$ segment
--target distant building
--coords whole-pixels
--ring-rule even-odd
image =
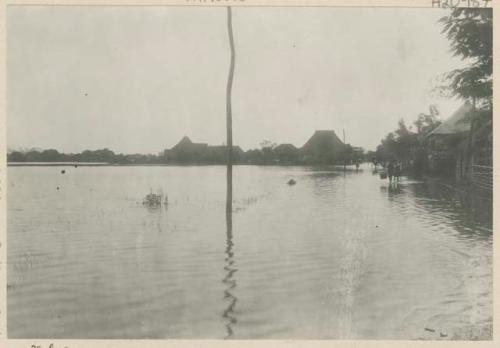
[[[447,119],[426,136],[426,141],[429,148],[428,161],[430,171],[447,176],[456,176],[457,179],[461,179],[465,176],[466,168],[466,144],[464,143],[470,130],[470,114],[472,110],[472,105],[467,101]]]
[[[274,150],[275,155],[278,163],[281,164],[291,163],[295,163],[299,160],[299,156],[300,154],[299,149],[292,144],[286,143],[285,144],[281,144],[275,147]]]
[[[468,102],[466,102],[447,119],[437,127],[428,134],[427,133],[427,137],[436,136],[454,136],[458,134],[467,133],[470,129],[470,119],[469,117],[472,110],[472,105]]]
[[[357,162],[362,160],[364,156],[364,149],[361,147],[352,147],[352,159]]]
[[[428,159],[430,168],[433,173],[450,176],[454,176],[456,180],[469,182],[483,189],[492,190],[493,182],[493,143],[492,110],[488,109],[476,110],[474,116],[477,120],[474,131],[470,135],[471,121],[474,110],[470,103],[466,102],[446,120],[439,126],[427,135],[426,139],[429,149]]]
[[[169,150],[165,150],[165,155],[167,162],[186,162],[199,161],[203,159],[206,155],[208,147],[208,144],[204,143],[193,143],[188,136],[184,136],[176,145]]]
[[[164,155],[166,163],[213,163],[222,164],[227,162],[227,148],[225,145],[217,146],[212,146],[205,143],[193,143],[188,136],[184,136],[175,146],[164,151]],[[234,162],[238,162],[241,158],[243,152],[239,146],[233,146],[233,158]]]
[[[233,146],[233,163],[242,163],[268,165],[273,164],[283,165],[292,164],[348,164],[357,158],[355,148],[345,144],[340,140],[333,130],[318,130],[312,136],[304,145],[302,148],[298,148],[292,144],[286,143],[260,149],[253,149],[245,152],[238,146]],[[224,145],[216,146],[212,146],[205,143],[193,143],[189,137],[184,136],[177,144],[170,149],[164,150],[164,160],[166,163],[199,164],[225,164],[227,161],[227,147]],[[363,153],[360,147],[358,152]]]
[[[340,139],[333,130],[318,130],[313,135],[304,145],[300,150],[300,156],[302,161],[308,163],[324,163],[326,164],[339,163],[343,162],[345,152],[347,147]]]

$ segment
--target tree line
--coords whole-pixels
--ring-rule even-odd
[[[91,163],[128,164],[163,164],[162,155],[146,154],[117,154],[106,148],[107,149],[91,150],[86,150],[80,153],[72,154],[61,153],[55,149],[39,150],[17,151],[13,151],[7,154],[7,162],[74,162]]]
[[[425,136],[442,123],[437,119],[439,112],[435,105],[429,106],[429,113],[420,113],[412,125],[407,126],[403,118],[399,120],[397,129],[387,134],[386,136],[377,147],[375,151],[370,151],[367,155],[370,161],[378,163],[386,163],[390,161],[397,161],[402,163],[405,168],[410,168],[417,173],[423,173],[427,168],[426,161],[429,150],[429,146],[425,141]]]
[[[116,165],[154,165],[177,164],[226,164],[225,150],[219,151],[209,156],[203,154],[178,151],[175,158],[170,157],[164,152],[156,154],[130,154],[116,153],[106,148],[95,150],[86,150],[79,153],[62,153],[54,149],[41,150],[35,149],[16,151],[12,151],[7,154],[7,161],[23,163],[30,162],[40,162],[44,163],[57,162],[104,163]],[[232,162],[236,164],[281,165],[326,164],[352,164],[364,160],[366,156],[359,152],[355,152],[352,146],[346,145],[344,149],[333,156],[328,156],[328,151],[313,158],[305,158],[300,149],[288,144],[284,146],[265,140],[260,143],[260,148],[252,149],[245,151],[233,151]]]

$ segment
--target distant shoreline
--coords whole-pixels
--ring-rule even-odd
[[[175,163],[153,164],[126,164],[104,163],[74,162],[7,162],[7,167],[59,167],[57,166],[66,167],[124,167],[160,167],[158,166],[171,167],[210,166],[226,166],[226,164],[208,163]],[[233,163],[233,166],[268,166],[291,167],[334,167],[343,168],[343,165],[337,164],[280,164],[276,163],[270,164],[244,163]],[[354,165],[347,165],[346,169],[354,168]]]
[[[101,163],[79,162],[7,162],[7,166],[110,166],[115,164],[105,163]]]

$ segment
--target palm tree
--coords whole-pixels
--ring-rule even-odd
[[[233,79],[234,75],[235,57],[234,41],[233,36],[231,7],[227,6],[227,18],[228,32],[231,56],[229,73],[228,76],[226,92],[226,118],[227,140],[226,142],[227,146],[227,184],[226,207],[226,216],[230,218],[232,213],[232,166],[233,158],[232,153],[233,149],[232,132],[232,109],[231,100]]]

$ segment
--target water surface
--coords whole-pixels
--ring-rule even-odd
[[[67,168],[64,175],[59,167],[8,167],[8,334],[10,338],[201,338],[403,339],[491,339],[492,311],[492,212],[487,199],[462,195],[438,183],[403,179],[397,188],[391,188],[365,167],[364,171],[344,173],[328,168],[238,166],[234,168],[233,215],[229,229],[225,216],[225,168],[220,166],[194,167],[89,167]],[[149,209],[139,203],[150,190],[168,193],[169,208]],[[298,183],[293,186],[285,185],[292,178]]]

